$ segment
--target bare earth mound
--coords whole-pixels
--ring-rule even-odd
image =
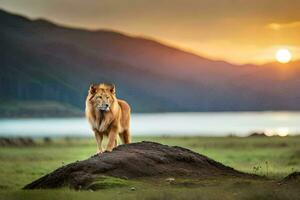
[[[300,172],[294,172],[290,174],[283,179],[278,183],[282,184],[294,184],[292,183],[300,184]]]
[[[66,186],[77,189],[88,189],[88,187],[91,183],[104,176],[111,176],[126,179],[130,179],[144,177],[178,177],[201,178],[219,177],[223,176],[234,177],[249,178],[254,176],[237,171],[233,169],[202,155],[181,147],[171,147],[169,146],[151,142],[141,142],[118,146],[111,152],[106,152],[100,155],[96,155],[88,159],[69,164],[58,169],[25,186],[24,189],[53,188],[57,188]]]

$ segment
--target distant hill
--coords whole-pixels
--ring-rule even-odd
[[[75,108],[83,111],[85,98],[89,85],[95,82],[111,82],[116,84],[118,97],[125,99],[132,105],[134,112],[210,111],[248,111],[271,110],[300,110],[300,65],[299,61],[284,65],[273,63],[260,66],[250,65],[237,66],[223,61],[210,60],[145,38],[127,36],[120,33],[104,30],[92,31],[62,27],[45,20],[32,20],[0,10],[0,70],[0,102],[19,102],[18,106],[22,106],[22,102],[40,102],[40,106],[47,102],[57,102],[57,105]],[[7,111],[5,115],[9,116],[11,112]]]

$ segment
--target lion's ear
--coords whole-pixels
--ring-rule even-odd
[[[97,85],[95,84],[91,84],[89,88],[89,93],[91,94],[95,94],[96,92]]]
[[[110,90],[111,93],[114,94],[115,94],[116,90],[115,87],[116,86],[112,84]]]

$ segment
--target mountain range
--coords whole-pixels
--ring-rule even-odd
[[[117,96],[129,102],[134,112],[172,112],[221,111],[252,111],[275,110],[300,110],[300,61],[291,62],[287,64],[269,63],[262,65],[236,65],[223,61],[209,59],[180,49],[169,46],[154,40],[141,37],[130,36],[123,33],[106,30],[100,30],[94,31],[60,26],[44,19],[33,20],[0,10],[0,116],[48,116],[81,115],[84,109],[87,92],[90,84],[104,82],[115,83],[117,90]]]

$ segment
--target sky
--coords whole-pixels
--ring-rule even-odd
[[[133,35],[147,37],[212,59],[223,60],[238,64],[253,63],[258,64],[275,61],[275,54],[278,49],[285,48],[292,52],[293,60],[300,59],[300,0],[169,0],[55,0],[0,0],[0,8],[32,18],[42,18],[50,20],[58,24],[89,29],[110,29]]]

